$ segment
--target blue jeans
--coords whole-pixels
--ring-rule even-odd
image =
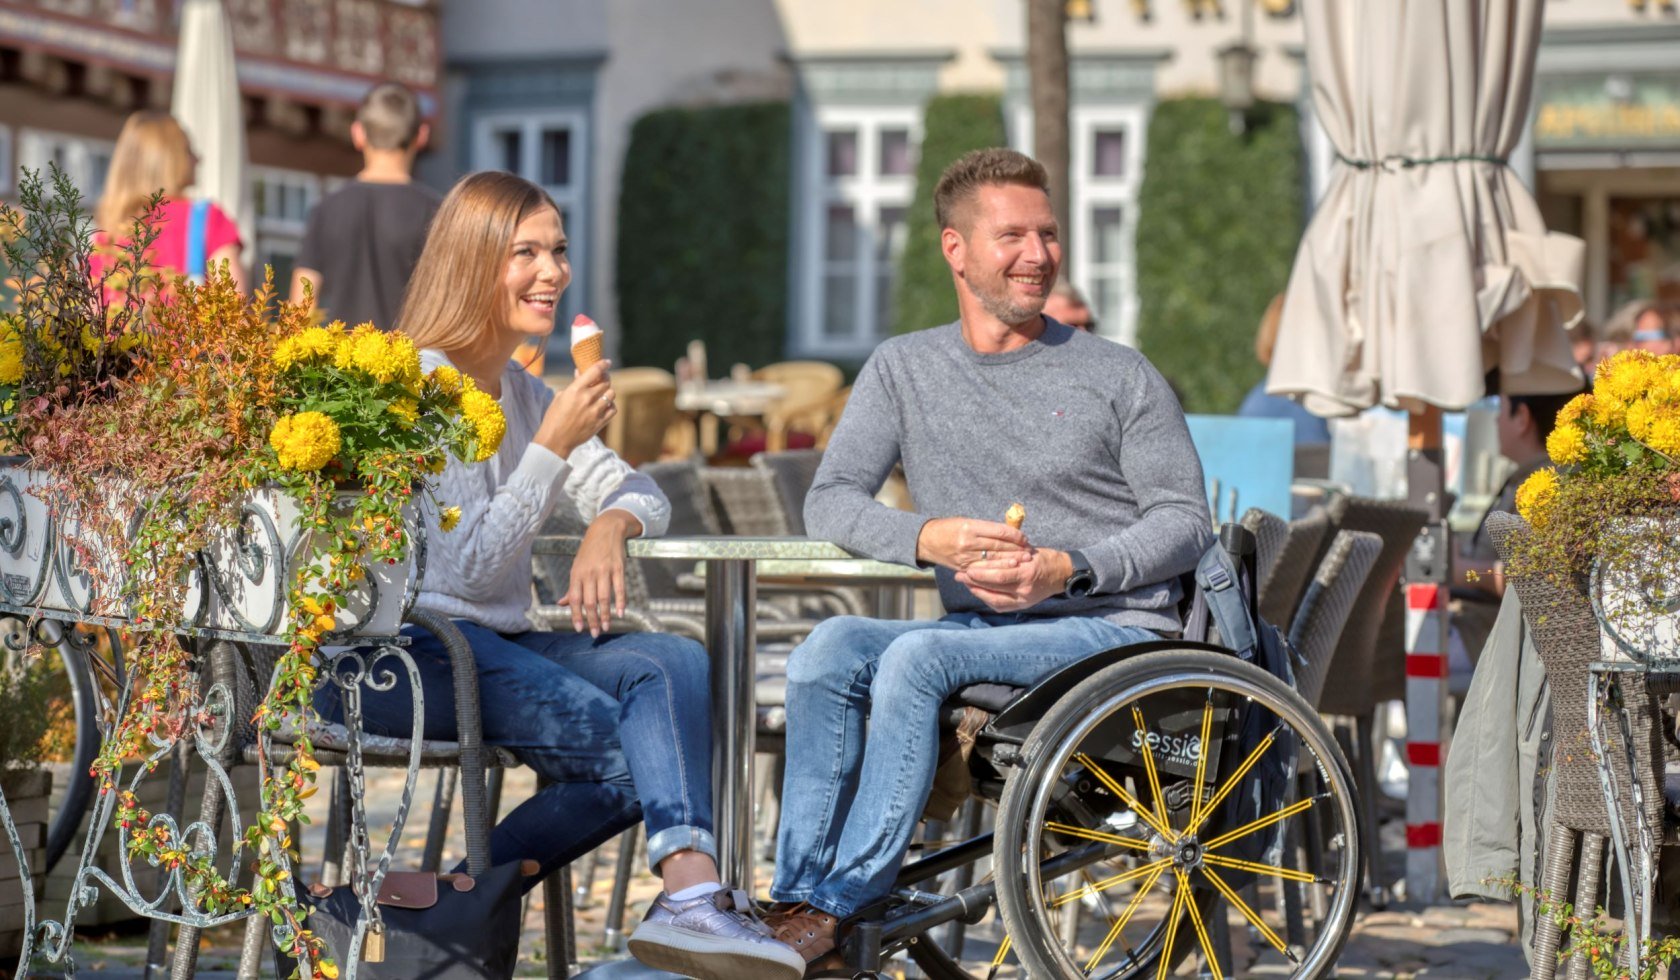
[[[653,867],[674,852],[691,848],[716,857],[712,828],[708,661],[703,647],[689,639],[657,633],[607,634],[529,632],[505,636],[469,621],[455,620],[476,657],[484,742],[504,747],[550,782],[497,823],[490,840],[492,865],[525,858],[539,861],[545,874],[584,854],[644,819],[648,837],[648,860]],[[424,696],[424,737],[456,740],[457,730],[451,668],[442,643],[425,630],[405,626]],[[413,731],[412,697],[406,671],[398,670],[398,684],[385,693],[361,688],[366,732],[407,739]],[[343,721],[337,687],[329,682],[317,698],[317,708],[329,721]]]
[[[1042,618],[961,613],[932,622],[839,617],[823,621],[792,654],[788,662],[786,768],[772,899],[808,903],[838,917],[848,916],[888,894],[930,792],[937,762],[939,707],[952,693],[970,684],[985,681],[1027,686],[1083,656],[1160,637],[1144,628],[1119,626],[1091,617]],[[887,723],[866,725],[866,719],[884,719]]]

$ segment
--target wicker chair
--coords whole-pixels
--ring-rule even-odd
[[[1315,561],[1322,550],[1330,525],[1329,515],[1322,509],[1316,509],[1301,519],[1288,521],[1261,509],[1253,508],[1243,515],[1242,524],[1256,534],[1258,546],[1259,603],[1261,618],[1287,633],[1300,601],[1314,572]]]
[[[756,469],[769,473],[778,492],[789,534],[802,536],[807,534],[804,519],[804,504],[822,458],[822,450],[810,449],[758,453],[749,461]]]
[[[1584,587],[1563,585],[1540,576],[1513,576],[1509,581],[1521,601],[1525,626],[1546,671],[1552,720],[1550,772],[1554,800],[1548,812],[1540,890],[1562,900],[1572,876],[1576,879],[1575,908],[1590,909],[1609,902],[1599,900],[1605,845],[1610,829],[1596,761],[1587,738],[1588,665],[1601,659],[1599,627]],[[1665,756],[1659,703],[1638,675],[1624,674],[1620,681],[1629,717],[1648,825],[1653,828],[1653,848],[1662,844]],[[1562,939],[1561,928],[1547,916],[1537,919],[1532,960],[1535,980],[1552,980]],[[1502,558],[1509,556],[1518,537],[1527,533],[1527,525],[1513,514],[1495,513],[1488,516],[1487,529]],[[1608,753],[1617,761],[1625,757],[1617,724],[1606,726]],[[1634,826],[1630,794],[1623,793],[1624,826]],[[1583,957],[1575,957],[1568,975],[1585,976],[1588,968]]]
[[[822,361],[791,361],[768,365],[753,372],[753,379],[781,385],[785,395],[764,415],[765,450],[780,451],[788,448],[788,434],[792,431],[806,431],[815,438],[826,423],[834,397],[844,383],[844,376],[838,367]]]
[[[675,378],[660,368],[638,367],[613,371],[610,376],[619,409],[602,434],[603,441],[619,455],[633,466],[659,459],[662,455],[667,433],[677,418]]]
[[[1324,687],[1335,652],[1366,581],[1379,556],[1383,542],[1379,536],[1366,532],[1344,530],[1337,533],[1306,589],[1289,635],[1304,663],[1296,676],[1297,687],[1303,698],[1316,707],[1321,703]]]
[[[1356,776],[1370,843],[1365,852],[1369,860],[1367,885],[1370,901],[1379,907],[1386,905],[1391,889],[1380,851],[1380,787],[1376,775],[1376,761],[1383,740],[1376,730],[1375,712],[1380,703],[1405,697],[1403,600],[1398,584],[1410,547],[1427,520],[1427,513],[1402,502],[1354,497],[1336,497],[1327,508],[1332,529],[1368,532],[1379,536],[1383,545],[1358,595],[1327,668],[1337,676],[1361,679],[1357,684],[1325,685],[1317,707],[1321,713],[1346,719],[1337,723]]]

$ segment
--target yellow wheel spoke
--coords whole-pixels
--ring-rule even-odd
[[[1050,822],[1045,825],[1045,830],[1061,834],[1138,850],[1147,850],[1151,847],[1148,841],[1116,835],[1062,823]]]
[[[1226,868],[1277,877],[1285,880],[1310,884],[1321,883],[1318,878],[1309,872],[1301,871],[1234,858],[1203,853],[1202,863]]]
[[[1051,901],[1050,907],[1054,909],[1080,899],[1087,895],[1099,893],[1120,884],[1154,873],[1159,874],[1172,864],[1172,858],[1164,858],[1139,867],[1081,887],[1076,890],[1057,897]]]
[[[1165,804],[1149,739],[1149,734],[1141,708],[1134,702],[1132,709],[1135,724],[1137,728],[1149,786],[1152,794],[1157,816],[1163,826],[1168,823]]]
[[[1004,938],[992,960],[990,965],[994,972],[1003,964],[1010,950],[1011,944],[1011,938],[1006,934]]]
[[[1160,821],[1121,785],[1089,756],[1084,753],[1077,753],[1074,759],[1085,767],[1127,806],[1133,811],[1149,826],[1168,841],[1176,841],[1179,837],[1168,825]]]
[[[1204,708],[1194,784],[1191,802],[1190,824],[1194,826],[1198,823],[1200,814],[1200,802],[1202,798],[1206,763],[1211,732],[1211,716],[1212,706],[1210,693],[1209,698],[1204,703]]]
[[[1116,939],[1121,937],[1124,929],[1160,876],[1166,870],[1164,865],[1155,868],[1144,883],[1134,894],[1119,918],[1114,921],[1108,933],[1085,967],[1085,973],[1091,973],[1112,947]]]
[[[1287,946],[1245,901],[1216,873],[1206,864],[1205,859],[1200,871],[1215,887],[1244,917],[1252,926],[1264,936],[1271,945],[1293,962],[1300,962]]]
[[[1201,812],[1197,819],[1191,822],[1184,832],[1187,835],[1195,833],[1203,822],[1213,813],[1224,799],[1239,783],[1247,773],[1271,747],[1275,740],[1276,729],[1265,736],[1238,768],[1219,789],[1215,796]]]
[[[1192,896],[1185,903],[1207,965],[1212,974],[1213,980],[1224,980],[1218,958],[1211,943],[1195,901]],[[1190,892],[1188,878],[1182,870],[1175,868],[1175,872],[1179,889],[1187,894]]]
[[[1185,903],[1189,897],[1189,890],[1182,888],[1174,890],[1174,900],[1166,931],[1163,948],[1155,980],[1165,980],[1172,961],[1172,950]]]
[[[1316,798],[1309,798],[1297,802],[1268,816],[1260,818],[1250,823],[1224,834],[1204,844],[1204,849],[1213,849],[1254,832],[1270,826],[1308,809],[1314,805]]]

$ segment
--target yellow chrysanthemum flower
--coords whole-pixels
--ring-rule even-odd
[[[1623,423],[1628,406],[1623,400],[1606,392],[1595,391],[1588,406],[1588,410],[1594,423],[1603,428],[1609,428]]]
[[[7,328],[0,335],[0,384],[15,385],[21,382],[24,366],[24,352],[22,340],[15,330]]]
[[[451,365],[443,364],[433,369],[428,376],[428,380],[442,394],[448,397],[453,398],[459,395],[463,389],[461,373]]]
[[[1663,372],[1655,355],[1639,350],[1628,350],[1616,354],[1600,366],[1594,380],[1594,394],[1628,405],[1652,391],[1663,379]]]
[[[316,471],[334,458],[341,446],[341,435],[338,425],[328,416],[319,412],[308,411],[280,418],[276,423],[269,439],[270,445],[276,451],[282,468],[300,471]]]
[[[322,362],[333,357],[343,337],[342,326],[336,322],[328,327],[313,326],[281,341],[275,350],[274,361],[279,370],[284,371],[298,364]]]
[[[1573,425],[1556,425],[1546,440],[1546,451],[1555,464],[1569,465],[1579,462],[1585,458],[1587,451],[1585,435],[1581,429]]]
[[[1548,509],[1555,499],[1557,493],[1558,481],[1556,471],[1549,467],[1538,470],[1526,479],[1516,493],[1516,503],[1519,515],[1531,524],[1539,524],[1544,520]]]
[[[386,364],[393,373],[393,379],[412,389],[417,389],[421,378],[421,366],[419,350],[408,336],[400,332],[393,332],[386,335],[387,341],[387,357]]]
[[[1661,416],[1663,412],[1656,403],[1648,399],[1641,399],[1628,406],[1625,415],[1625,421],[1629,432],[1634,438],[1643,440],[1648,436],[1652,426]]]
[[[359,370],[380,383],[398,382],[411,387],[416,385],[420,376],[419,353],[409,338],[401,334],[385,334],[371,324],[362,324],[354,329],[337,347],[334,361],[341,370]]]
[[[442,531],[447,532],[452,531],[459,523],[461,516],[461,508],[457,506],[450,506],[442,510],[439,515],[439,526]]]
[[[406,428],[411,428],[418,423],[418,403],[415,399],[404,397],[393,401],[388,407],[387,411],[398,418],[401,424]]]
[[[1651,425],[1647,434],[1639,440],[1652,449],[1669,457],[1680,457],[1680,420],[1670,415],[1656,419]]]
[[[474,463],[487,460],[498,450],[506,429],[505,417],[495,399],[476,389],[463,392],[461,400],[462,414],[473,425],[476,434]]]
[[[1591,394],[1583,393],[1577,395],[1564,405],[1557,415],[1556,425],[1576,425],[1582,417],[1589,413],[1593,399]]]

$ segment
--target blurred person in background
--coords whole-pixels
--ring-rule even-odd
[[[1589,379],[1596,363],[1595,354],[1598,342],[1597,338],[1598,328],[1583,315],[1568,331],[1573,358]]]
[[[1633,347],[1660,355],[1676,353],[1680,349],[1675,332],[1671,330],[1663,307],[1654,302],[1643,302],[1638,304],[1633,317]]]
[[[1044,306],[1044,315],[1077,329],[1093,333],[1097,328],[1097,319],[1082,293],[1065,278],[1057,282]]]
[[[1294,422],[1296,445],[1328,445],[1331,441],[1328,421],[1315,415],[1290,398],[1268,394],[1265,390],[1266,379],[1262,377],[1247,393],[1236,413],[1239,417],[1258,418],[1284,418]],[[1255,339],[1255,354],[1261,365],[1269,368],[1280,324],[1283,295],[1278,293],[1271,301],[1263,314]]]
[[[234,284],[244,291],[247,277],[241,260],[243,245],[235,220],[212,201],[183,197],[185,190],[195,182],[197,161],[186,132],[168,112],[149,110],[133,113],[124,124],[113,151],[103,191],[93,215],[97,226],[93,272],[96,278],[104,275],[111,246],[120,247],[131,239],[135,221],[143,217],[154,194],[162,195],[151,222],[156,235],[145,255],[148,266],[166,276],[182,276],[201,282],[209,265],[226,262]]]
[[[389,82],[375,86],[364,98],[351,129],[352,142],[363,155],[364,166],[353,181],[321,200],[310,213],[291,284],[291,302],[304,302],[306,284],[326,317],[354,324],[369,322],[384,330],[392,329],[406,288],[424,244],[428,227],[442,200],[436,190],[412,180],[413,161],[430,136],[416,95],[401,84]]]

